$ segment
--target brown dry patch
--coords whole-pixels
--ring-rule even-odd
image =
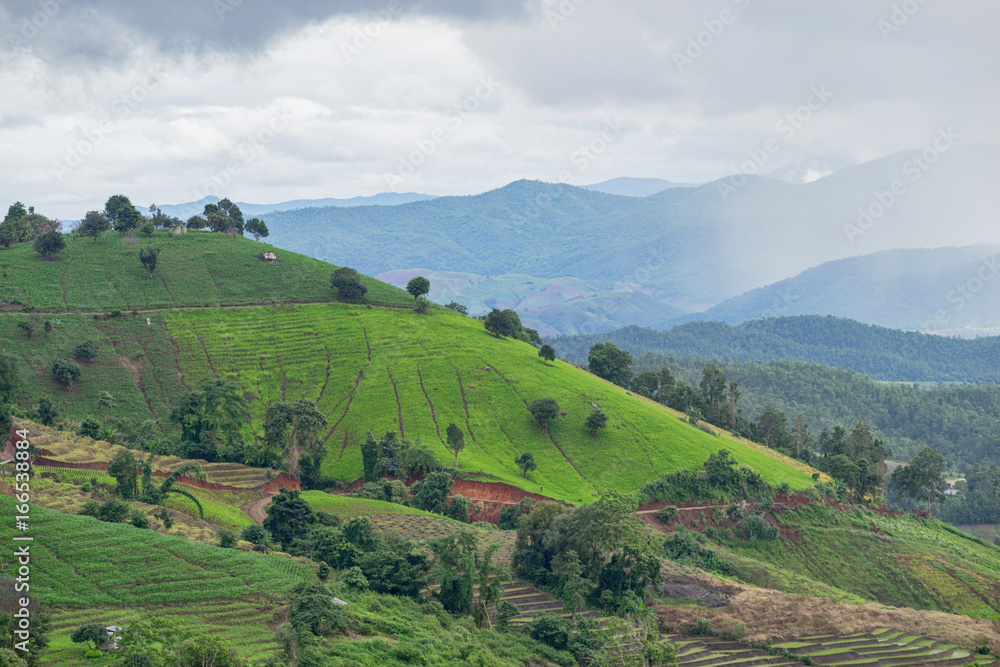
[[[885,627],[923,635],[945,642],[971,647],[986,644],[994,651],[1000,650],[1000,623],[940,612],[891,607],[875,603],[852,605],[825,598],[792,595],[773,590],[749,588],[726,580],[725,585],[743,590],[731,597],[729,606],[718,609],[708,609],[692,605],[672,606],[656,605],[656,612],[665,631],[673,631],[700,618],[705,618],[717,627],[735,623],[745,625],[750,640],[769,638],[785,640],[819,634],[847,634]],[[708,586],[719,586],[721,581],[707,575],[693,577]]]

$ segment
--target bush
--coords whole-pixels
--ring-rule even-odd
[[[765,521],[760,515],[754,514],[747,517],[738,525],[739,535],[748,541],[759,540],[774,540],[778,538],[779,530],[777,526],[773,526]]]
[[[465,523],[469,523],[469,516],[472,503],[471,499],[455,493],[451,498],[446,506],[444,514],[451,518]]]
[[[715,634],[711,624],[706,618],[698,618],[697,620],[682,627],[682,634],[697,636],[709,636]]]
[[[657,515],[658,519],[664,523],[668,522],[673,519],[677,512],[678,511],[676,506],[667,506],[660,510]]]
[[[726,512],[729,519],[735,523],[736,523],[743,519],[748,515],[749,511],[746,501],[740,501],[731,504],[727,507]]]
[[[89,516],[98,518],[101,506],[99,503],[93,500],[87,500],[77,512],[78,515]]]
[[[87,659],[99,659],[103,657],[103,653],[98,650],[89,650],[83,655]]]
[[[788,498],[792,492],[791,488],[788,482],[782,482],[778,488],[778,494],[782,497]]]
[[[240,539],[244,540],[256,545],[272,546],[273,542],[270,532],[262,526],[255,524],[251,524],[244,527],[240,532]]]
[[[310,584],[296,594],[290,603],[289,619],[294,627],[301,633],[306,630],[317,636],[327,636],[347,628],[347,614],[344,607],[333,602],[333,596],[324,584]]]
[[[318,574],[318,578],[322,581],[326,581],[331,573],[331,568],[325,561],[321,561],[319,565]]]
[[[430,301],[423,297],[418,297],[416,301],[415,311],[420,314],[425,314],[428,312],[430,305]]]
[[[341,573],[339,580],[348,586],[355,589],[363,591],[368,589],[369,583],[359,566],[353,566]]]
[[[77,345],[75,349],[75,355],[79,358],[87,360],[95,359],[99,353],[100,345],[98,341],[91,340]]]
[[[146,223],[139,228],[139,232],[144,236],[149,237],[154,233],[155,227],[151,221]]]
[[[120,523],[126,520],[130,512],[130,506],[125,502],[115,498],[108,500],[100,506],[97,516],[101,521],[112,523]]]
[[[89,437],[95,440],[99,438],[102,427],[101,423],[92,417],[86,417],[81,424],[80,428],[77,433],[80,437]]]
[[[75,380],[79,379],[82,373],[81,367],[74,361],[70,359],[59,359],[54,362],[51,371],[56,380],[70,387]]]
[[[235,548],[237,541],[237,535],[232,530],[226,529],[220,529],[217,533],[219,540],[219,546],[222,548]]]
[[[147,515],[139,509],[132,510],[129,521],[134,527],[141,529],[150,529],[151,523]]]

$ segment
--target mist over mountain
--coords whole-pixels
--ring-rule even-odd
[[[242,202],[235,202],[246,216],[258,216],[270,212],[329,206],[340,207],[375,205],[391,206],[416,201],[422,201],[435,198],[434,196],[415,193],[404,193],[387,192],[369,196],[359,196],[348,198],[297,199],[271,204],[258,204]],[[194,215],[201,215],[206,204],[219,202],[221,198],[214,196],[207,196],[198,201],[179,204],[157,206],[164,214],[185,220]],[[148,208],[138,206],[140,211],[148,215]]]
[[[805,159],[764,174],[764,176],[792,184],[806,184],[827,177],[837,170],[845,168],[855,164],[853,161],[841,158],[826,156],[812,156]]]
[[[951,137],[944,130],[930,151],[911,151],[843,169],[811,183],[795,185],[763,177],[728,178],[701,186],[671,188],[646,197],[612,195],[563,184],[521,181],[478,195],[440,198],[391,206],[324,207],[265,213],[274,245],[319,258],[329,257],[373,275],[413,268],[491,276],[514,274],[550,279],[567,277],[599,282],[598,288],[643,293],[651,321],[666,321],[681,312],[699,312],[745,292],[789,278],[824,262],[898,248],[902,237],[910,248],[1000,242],[1000,229],[994,223],[994,212],[1000,209],[1000,192],[993,185],[1000,177],[1000,149],[986,145],[950,146]],[[570,331],[606,330],[626,320],[611,302],[602,318],[574,319]],[[462,302],[462,290],[453,298]]]
[[[621,177],[589,185],[581,186],[585,189],[617,195],[639,197],[645,197],[668,189],[680,187],[697,187],[693,184],[675,183],[661,178],[643,178]]]
[[[972,335],[1000,327],[1000,245],[976,245],[958,248],[888,250],[869,255],[827,262],[793,277],[727,300],[701,313],[678,318],[672,325],[694,320],[709,320],[737,324],[750,320],[785,315],[829,315],[892,328]]]

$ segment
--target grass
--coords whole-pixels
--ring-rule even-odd
[[[534,347],[518,341],[497,339],[485,333],[480,322],[440,309],[423,316],[410,312],[334,303],[207,310],[182,310],[163,313],[167,329],[178,350],[178,364],[188,384],[212,372],[231,378],[253,397],[247,437],[261,434],[264,414],[269,403],[303,397],[316,401],[331,423],[324,435],[330,449],[323,472],[351,482],[361,476],[360,445],[367,432],[402,431],[405,438],[422,440],[446,463],[452,456],[441,438],[449,422],[459,424],[468,435],[458,461],[464,473],[482,474],[519,487],[573,503],[591,502],[602,489],[638,490],[643,483],[672,470],[699,468],[712,452],[724,447],[733,450],[735,458],[759,471],[773,485],[785,480],[797,489],[811,485],[810,470],[774,452],[724,437],[714,437],[679,421],[672,413],[561,361],[543,365]],[[554,397],[565,412],[544,432],[527,411],[527,404],[540,397]],[[593,438],[583,425],[595,402],[609,415],[609,427]],[[525,450],[533,453],[539,467],[525,479],[513,460]]]
[[[126,524],[108,524],[89,517],[70,516],[32,505],[30,526],[31,546],[31,593],[46,606],[55,609],[54,660],[45,664],[78,664],[83,651],[65,640],[75,627],[88,620],[120,624],[140,613],[175,615],[184,626],[204,632],[219,633],[234,643],[249,658],[278,649],[268,623],[282,604],[280,596],[288,594],[297,582],[314,580],[313,568],[290,558],[224,549],[174,536],[165,536],[151,530],[141,530]],[[12,544],[14,500],[0,496],[0,540]]]
[[[190,232],[185,235],[171,235],[161,229],[148,238],[140,237],[131,254],[119,233],[104,234],[95,245],[92,239],[66,237],[67,246],[54,261],[41,261],[28,243],[17,244],[9,249],[0,249],[0,265],[7,276],[0,280],[0,301],[26,306],[45,311],[105,311],[299,300],[328,300],[333,297],[328,280],[335,266],[245,238],[207,232]],[[406,292],[370,278],[363,278],[371,302],[410,305],[413,300]],[[138,258],[138,249],[148,246],[160,249],[156,271],[150,281]],[[276,252],[278,264],[266,264],[256,258],[262,252]]]

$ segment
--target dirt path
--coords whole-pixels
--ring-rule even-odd
[[[676,508],[678,512],[685,511],[689,511],[711,509],[722,507],[728,507],[728,504],[720,504],[716,505],[712,505],[689,507],[678,507]],[[651,514],[660,512],[663,508],[658,509],[644,510],[637,511],[636,514]]]
[[[267,514],[267,509],[270,505],[272,500],[273,494],[269,494],[263,498],[245,503],[239,508],[250,516],[256,524],[261,525]]]

